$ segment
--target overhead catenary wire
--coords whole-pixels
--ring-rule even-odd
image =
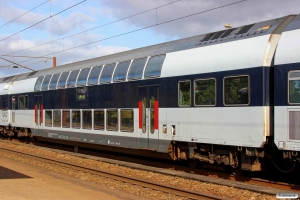
[[[4,24],[0,26],[0,28],[1,28],[14,21],[27,14],[31,11],[41,6],[49,1],[50,0],[48,0],[44,2],[35,7],[28,11],[19,16]]]
[[[204,13],[219,9],[230,6],[246,1],[247,0],[242,0],[227,4],[217,7],[195,13],[181,17],[166,21],[148,26],[131,31],[123,33],[116,35],[110,37],[104,38],[100,40],[95,41],[80,45],[59,51],[58,51],[48,54],[42,56],[47,56],[55,54],[60,53],[71,50],[81,47],[93,44],[99,42],[107,40],[129,34],[143,30],[168,23],[179,20],[189,17]],[[34,59],[30,59],[19,62],[20,63],[28,62]],[[155,7],[154,9],[151,10],[155,10]]]
[[[36,25],[41,23],[59,14],[61,14],[61,13],[66,11],[84,2],[88,0],[84,0],[76,4],[74,4],[74,5],[67,8],[53,15],[51,15],[48,17],[32,25],[17,32],[11,35],[0,40],[0,42],[1,42],[7,39],[13,37],[11,36],[17,35],[17,34],[22,32],[34,26],[36,26]]]
[[[177,0],[160,6],[141,12],[140,12],[136,14],[125,17],[114,21],[104,24],[82,31],[57,39],[44,43],[34,46],[24,49],[14,52],[7,54],[8,55],[14,54],[17,53],[31,49],[38,47],[55,42],[62,40],[63,40],[63,45],[65,39],[68,38],[90,31],[106,26],[122,21],[139,15],[144,14],[151,11],[156,10],[156,16],[157,14],[157,9],[160,8],[171,5],[172,4],[176,3],[183,0]],[[157,23],[157,15],[156,17],[156,25]]]

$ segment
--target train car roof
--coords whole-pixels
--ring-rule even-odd
[[[278,18],[242,26],[235,28],[204,34],[182,39],[177,40],[131,50],[118,53],[95,58],[72,63],[59,66],[55,68],[51,68],[43,69],[38,71],[26,73],[15,76],[11,76],[0,79],[0,83],[8,82],[12,82],[14,80],[21,80],[52,74],[79,69],[87,68],[101,65],[125,61],[140,58],[157,55],[189,49],[195,48],[199,48],[203,47],[217,44],[222,43],[245,39],[251,37],[255,37],[272,33],[283,20],[288,16]],[[289,26],[291,29],[298,28],[300,16],[299,14],[296,18],[299,20],[293,20],[294,23]]]

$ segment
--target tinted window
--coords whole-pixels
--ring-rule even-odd
[[[237,104],[248,104],[249,102],[248,83],[248,76],[240,76],[238,77],[229,77],[224,79],[224,87],[225,103],[226,105]]]
[[[52,111],[45,111],[45,126],[52,127]]]
[[[24,100],[24,96],[19,96],[18,99],[18,105],[19,109],[24,109],[25,107],[25,106],[24,102],[25,104]]]
[[[79,75],[78,78],[77,82],[77,86],[85,86],[86,84],[87,77],[89,73],[90,69],[91,68],[89,68],[81,70]]]
[[[92,129],[92,112],[90,109],[89,111],[83,110],[82,113],[82,119],[83,117],[82,121],[83,119],[82,124],[82,128],[85,129]]]
[[[29,107],[29,100],[28,95],[25,95],[24,98],[24,103],[25,109],[28,109]]]
[[[216,95],[215,88],[215,79],[205,79],[201,80],[195,80],[194,85],[195,104],[196,105],[202,106],[209,105],[215,105],[215,93]]]
[[[41,87],[41,83],[42,83],[44,77],[42,76],[43,77],[39,77],[36,82],[35,85],[34,89],[35,91],[39,91]]]
[[[125,81],[127,72],[130,64],[130,61],[125,61],[127,62],[122,62],[118,64],[116,69],[114,75],[113,81]]]
[[[289,73],[289,95],[288,97],[289,103],[293,104],[296,103],[300,103],[300,71],[294,71]]]
[[[121,110],[121,125],[120,127],[121,131],[126,131],[133,132],[134,130],[134,124],[133,126],[134,119],[134,115],[133,110]]]
[[[74,70],[76,71],[72,71],[69,76],[67,83],[67,87],[75,87],[76,80],[79,72],[79,70]]]
[[[53,126],[56,127],[61,127],[61,111],[59,110],[54,110],[53,113]]]
[[[57,82],[59,78],[60,74],[59,72],[59,74],[55,74],[53,75],[49,85],[49,89],[56,89]]]
[[[48,90],[48,86],[52,75],[49,75],[45,76],[45,77],[42,84],[41,90]]]
[[[80,111],[74,111],[73,109],[72,114],[72,128],[80,128],[81,122],[81,118]]]
[[[132,64],[129,72],[128,79],[141,79],[142,77],[143,70],[146,62],[147,60],[147,58],[140,58],[142,59],[138,59],[134,60]]]
[[[100,82],[102,83],[106,82],[110,82],[111,80],[112,75],[114,68],[114,66],[117,64],[113,63],[115,64],[111,64],[105,65],[100,77]]]
[[[145,73],[145,77],[155,77],[160,76],[161,70],[162,65],[165,58],[165,55],[160,55],[162,56],[157,56],[151,57],[149,61],[148,62]]]
[[[60,77],[58,83],[57,88],[65,88],[66,82],[67,77],[68,79],[69,72],[63,72]]]
[[[179,102],[179,106],[190,106],[190,98],[191,94],[190,89],[190,81],[182,81],[180,82],[179,83],[179,88],[178,92]]]
[[[100,66],[96,67],[92,68],[92,69],[89,76],[88,81],[88,85],[93,85],[98,84],[98,81],[99,77],[102,67],[103,66]]]
[[[94,129],[97,130],[104,130],[104,111],[102,110],[103,111],[97,110],[95,110],[94,113]]]
[[[107,114],[106,129],[109,130],[117,131],[118,129],[118,110],[107,110]]]

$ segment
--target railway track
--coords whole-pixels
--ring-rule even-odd
[[[145,180],[123,175],[111,173],[111,172],[89,167],[83,166],[76,164],[64,161],[51,159],[46,157],[18,151],[0,147],[0,150],[7,153],[22,157],[22,158],[26,157],[27,158],[32,159],[36,162],[39,161],[49,165],[54,166],[60,168],[67,168],[70,170],[74,170],[79,171],[83,173],[108,179],[120,182],[122,184],[128,184],[140,186],[144,188],[148,188],[157,191],[162,191],[166,194],[172,194],[185,199],[224,199],[224,198],[216,196],[195,191],[191,190],[188,190],[180,188],[175,188],[165,184],[161,184]]]
[[[177,172],[185,172],[189,174],[203,175],[209,177],[213,177],[215,181],[210,182],[219,185],[218,180],[232,180],[228,186],[232,186],[238,188],[267,194],[272,195],[276,194],[273,189],[288,191],[300,192],[300,187],[299,185],[283,182],[274,181],[258,178],[249,177],[243,176],[234,176],[230,174],[221,172],[202,169],[191,169],[179,165],[169,164],[165,162],[156,162],[148,160],[142,160],[138,158],[130,157],[126,157],[118,155],[112,154],[114,155],[102,153],[80,149],[80,152],[84,154],[93,155],[98,157],[102,157],[110,159],[119,160],[131,163],[135,163],[159,168],[164,169],[170,169]],[[49,148],[58,148],[65,151],[71,151],[74,149],[63,146],[65,147],[59,146],[60,147],[50,144],[46,144],[44,145],[39,142],[39,146],[46,146]],[[246,185],[263,186],[270,189],[265,190],[257,191],[257,187],[249,187]],[[18,142],[18,139],[13,141]],[[31,144],[35,144],[32,141]],[[245,184],[239,184],[241,183],[247,183]]]

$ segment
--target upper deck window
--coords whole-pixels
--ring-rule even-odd
[[[48,90],[49,83],[52,75],[46,75],[42,84],[41,90]]]
[[[100,77],[100,81],[101,83],[105,83],[106,81],[106,83],[111,81],[112,74],[115,66],[116,64],[115,63],[111,64],[105,65]]]
[[[67,77],[68,79],[69,72],[63,72],[60,77],[58,83],[57,88],[65,88]]]
[[[34,91],[40,91],[41,87],[41,84],[44,78],[44,76],[42,76],[38,78],[35,84]]]
[[[249,96],[249,76],[237,76],[233,77],[228,77],[224,78],[224,101],[225,105],[245,105],[249,104],[250,99]]]
[[[85,68],[87,69],[82,69],[80,72],[79,77],[78,75],[77,86],[85,86],[86,84],[87,77],[89,73],[90,69],[91,68]]]
[[[116,69],[114,75],[113,81],[115,82],[116,81],[124,81],[126,80],[126,76],[130,63],[130,61],[125,61],[127,62],[122,62],[118,64]]]
[[[103,66],[96,66],[98,67],[93,67],[90,73],[88,80],[88,85],[93,85],[98,84],[98,81],[99,77],[102,67]]]
[[[165,55],[161,55],[159,56],[154,56],[149,59],[145,72],[145,77],[159,77],[161,73],[162,64],[163,64],[165,57]]]
[[[293,71],[289,72],[288,83],[289,87],[288,96],[288,102],[291,104],[299,104],[300,102],[300,72],[299,70],[297,71]]]
[[[58,78],[59,80],[60,73],[56,74],[53,75],[49,85],[49,89],[56,89]]]
[[[128,75],[128,79],[141,79],[142,77],[143,70],[146,62],[147,60],[147,58],[142,58],[140,59],[135,59],[132,64]]]
[[[76,80],[78,76],[79,70],[75,70],[71,72],[68,79],[67,83],[67,87],[75,87]]]

